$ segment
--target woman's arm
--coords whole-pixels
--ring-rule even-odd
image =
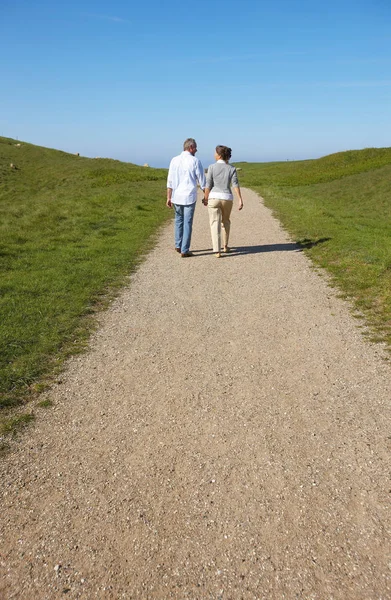
[[[242,201],[241,191],[239,186],[233,188],[236,195],[238,199],[238,210],[242,210],[243,206],[243,199]]]
[[[243,206],[243,202],[241,194],[241,192],[237,175],[237,172],[235,167],[233,167],[232,176],[232,185],[239,202],[238,207],[239,210],[242,210]]]
[[[207,205],[210,192],[213,187],[213,170],[212,165],[210,165],[207,172],[206,179],[206,186],[204,190],[204,202],[205,206]]]

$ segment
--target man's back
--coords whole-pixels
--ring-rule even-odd
[[[173,158],[170,164],[167,183],[167,187],[172,189],[172,203],[186,205],[196,202],[197,196],[197,183],[199,183],[201,188],[205,188],[205,174],[201,162],[188,151],[183,151],[181,154]]]

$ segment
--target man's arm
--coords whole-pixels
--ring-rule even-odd
[[[172,208],[172,202],[173,182],[173,177],[172,160],[170,163],[167,180],[167,196],[166,205],[170,208]]]
[[[167,187],[167,198],[166,205],[170,208],[172,208],[172,188]]]
[[[196,158],[196,176],[199,184],[203,192],[206,186],[206,181],[204,169],[200,160]]]

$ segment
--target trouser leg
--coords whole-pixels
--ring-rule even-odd
[[[216,199],[209,199],[208,202],[208,208],[209,218],[211,233],[213,252],[218,253],[221,251],[221,207],[220,205],[221,201]]]
[[[222,219],[223,235],[223,239],[224,247],[228,246],[231,222],[230,221],[230,216],[232,209],[233,205],[233,201],[221,200],[222,208]]]
[[[183,236],[182,240],[181,253],[187,253],[190,249],[192,230],[193,221],[196,203],[192,203],[194,204],[184,206],[183,219]]]
[[[180,249],[182,246],[183,233],[184,217],[184,206],[180,205],[174,204],[175,214],[175,231],[174,229],[175,247]]]

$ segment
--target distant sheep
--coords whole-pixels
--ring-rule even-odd
[[[80,156],[80,153],[76,152],[78,153],[75,153],[76,156]]]
[[[17,147],[21,147],[21,145],[22,144],[18,143],[14,145]]]
[[[16,169],[16,167],[12,162],[10,165],[11,170],[12,169]]]
[[[142,166],[147,167],[149,167],[149,165],[150,164],[146,163]]]

